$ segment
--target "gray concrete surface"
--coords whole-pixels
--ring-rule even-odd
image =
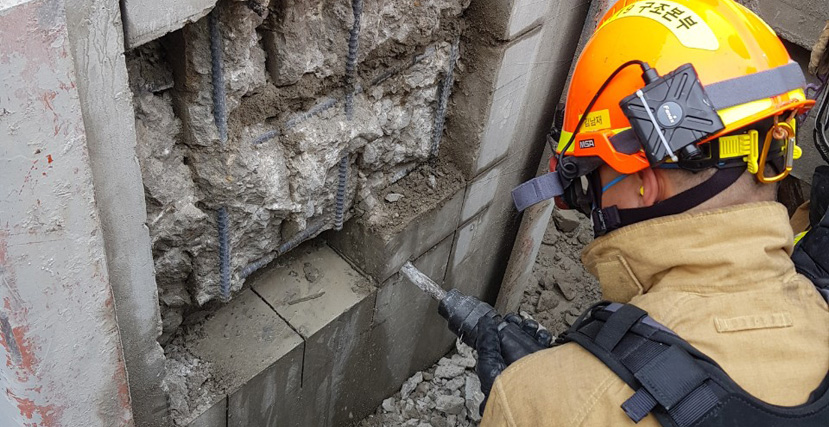
[[[124,351],[136,424],[143,427],[164,426],[169,422],[166,397],[160,386],[164,372],[164,355],[156,340],[160,331],[160,320],[157,289],[153,270],[142,176],[137,162],[132,100],[125,62],[120,12],[117,3],[98,0],[69,0],[67,4],[68,35],[77,73],[82,76],[77,82],[86,133],[95,193],[107,256],[107,264]]]
[[[0,368],[4,391],[0,404],[0,417],[5,425],[133,426],[133,415],[107,262],[104,237],[96,203],[81,102],[77,86],[84,75],[77,76],[69,34],[64,2],[59,0],[16,1],[0,6],[0,90],[3,100],[0,109],[0,133],[4,141],[0,148],[0,212],[4,212],[0,230],[0,295],[5,308],[0,313],[0,356],[5,361]]]
[[[124,16],[124,30],[126,37],[126,48],[133,48],[158,38],[170,32],[180,29],[186,24],[203,17],[216,5],[216,0],[165,0],[161,1],[149,0],[121,0],[121,6]]]
[[[375,405],[395,392],[406,379],[416,372],[426,368],[451,350],[456,337],[448,329],[446,322],[437,312],[438,303],[406,279],[398,274],[391,277],[378,291],[370,343],[365,353],[373,369],[370,375],[366,375],[359,388],[366,391]],[[414,261],[415,267],[443,286],[453,239],[451,235]]]
[[[288,255],[276,261],[267,273],[254,280],[252,287],[264,300],[304,338],[305,344],[302,374],[302,388],[298,405],[282,415],[301,425],[316,425],[320,426],[343,425],[349,421],[349,416],[361,418],[373,409],[374,405],[365,406],[364,396],[357,394],[351,385],[365,369],[366,360],[360,357],[361,349],[365,347],[375,303],[375,294],[373,285],[323,242],[309,242]],[[247,425],[262,425],[268,420],[252,418],[253,422]]]
[[[810,51],[829,17],[829,4],[824,0],[736,0],[754,11],[784,38]]]
[[[463,202],[464,183],[458,172],[447,165],[444,176],[437,177],[434,193],[428,194],[420,193],[428,188],[424,185],[407,185],[412,181],[422,181],[421,177],[414,173],[409,177],[404,178],[394,189],[404,196],[401,200],[393,203],[387,202],[376,208],[374,214],[354,219],[346,224],[343,230],[326,236],[332,246],[345,255],[360,268],[376,280],[382,283],[397,272],[405,262],[418,257],[455,231],[457,227]]]
[[[205,412],[214,411],[221,412],[212,408],[229,397],[228,413],[238,422],[253,414],[270,411],[277,406],[283,415],[285,410],[294,408],[301,383],[304,343],[302,337],[269,306],[259,295],[248,288],[204,323],[202,338],[191,345],[193,354],[211,365],[211,376],[219,383],[221,391],[205,399],[199,410],[194,411],[191,417],[197,419]],[[254,423],[234,425],[258,425]]]
[[[469,81],[460,82],[461,86],[471,85],[460,92],[470,108],[458,108],[459,114],[469,114],[469,119],[456,121],[457,126],[448,132],[453,145],[460,143],[459,135],[474,131],[469,124],[483,119],[486,125],[477,130],[481,142],[477,157],[467,157],[466,170],[475,175],[467,189],[463,209],[465,221],[457,232],[446,279],[450,285],[493,302],[506,269],[506,262],[500,261],[509,259],[520,220],[520,216],[513,206],[510,191],[517,185],[533,176],[536,172],[555,108],[563,89],[587,10],[587,4],[574,5],[560,0],[550,4],[546,14],[534,29],[519,31],[517,39],[493,45],[490,40],[494,35],[484,32],[477,34],[482,41],[470,48],[483,55],[502,58],[504,65],[494,68],[478,68]],[[483,91],[473,89],[472,85],[482,85],[487,81],[492,89],[492,102],[488,104],[477,98]],[[485,17],[484,11],[472,7],[470,11]]]

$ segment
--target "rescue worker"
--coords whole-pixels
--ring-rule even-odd
[[[488,397],[481,426],[529,426],[788,425],[829,425],[829,305],[814,284],[796,272],[791,259],[793,236],[786,208],[775,202],[777,182],[786,176],[799,152],[796,146],[796,117],[815,104],[804,96],[802,73],[771,28],[751,11],[730,0],[683,0],[661,1],[619,0],[607,13],[578,60],[569,90],[552,173],[514,193],[519,206],[560,193],[568,205],[592,216],[597,238],[581,254],[585,267],[598,278],[605,300],[622,304],[600,305],[585,313],[557,346],[533,353],[504,368],[494,323],[486,318],[479,325],[479,374]],[[663,363],[662,356],[637,356],[630,342],[650,345],[655,352],[676,353],[678,362]],[[757,421],[779,409],[761,403],[789,407],[811,403],[806,414],[793,410],[771,421]],[[737,386],[712,373],[719,367]]]

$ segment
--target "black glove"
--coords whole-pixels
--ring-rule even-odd
[[[527,355],[543,349],[549,348],[552,342],[552,336],[549,331],[540,328],[537,322],[531,319],[523,319],[515,314],[508,314],[504,320],[485,316],[479,321],[477,334],[476,347],[478,358],[476,370],[481,383],[481,388],[485,397],[480,407],[480,412],[482,414],[496,377],[510,364]]]

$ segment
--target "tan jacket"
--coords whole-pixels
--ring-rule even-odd
[[[829,307],[809,281],[796,273],[789,258],[793,238],[785,207],[775,203],[757,203],[720,210],[666,217],[626,227],[596,240],[583,251],[582,260],[589,271],[598,277],[605,299],[635,304],[719,363],[736,382],[757,398],[773,404],[791,406],[804,403],[829,370]],[[496,380],[481,426],[659,426],[653,415],[635,425],[619,407],[634,392],[597,359],[573,342],[525,357],[511,366]]]

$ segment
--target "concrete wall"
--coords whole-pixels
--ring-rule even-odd
[[[0,211],[3,217],[0,229],[0,292],[4,307],[0,315],[0,373],[5,391],[0,399],[0,417],[4,425],[129,426],[134,422],[109,273],[104,235],[93,188],[93,172],[87,146],[87,137],[78,85],[84,74],[77,78],[71,41],[64,2],[57,0],[22,1],[0,8],[0,118],[0,170]]]
[[[142,426],[161,426],[167,423],[167,401],[161,387],[164,371],[164,355],[157,341],[161,328],[157,289],[153,270],[142,178],[137,159],[132,100],[124,57],[124,43],[117,4],[101,0],[69,0],[67,4],[68,35],[77,74],[83,76],[77,82],[96,199],[107,257],[107,265],[120,331],[124,338],[123,346],[136,423]]]
[[[365,1],[361,8],[359,31],[352,33],[354,14],[351,0],[250,2],[228,1],[217,4],[215,33],[210,32],[210,19],[203,18],[158,41],[150,42],[128,53],[129,80],[134,94],[138,156],[142,169],[163,322],[162,343],[166,343],[188,315],[212,300],[228,298],[242,289],[246,275],[286,250],[284,246],[298,235],[308,238],[336,226],[337,208],[346,220],[356,208],[370,211],[385,195],[378,192],[408,174],[415,166],[433,156],[446,110],[445,86],[457,63],[458,49],[454,44],[467,1],[445,0],[427,3]],[[227,280],[223,280],[219,255],[222,236],[228,237]],[[217,212],[222,208],[228,213],[228,226],[220,230]],[[352,118],[346,111],[348,95],[354,89]],[[349,55],[351,37],[359,48]],[[222,55],[213,65],[214,52]],[[217,45],[211,50],[211,34]],[[226,141],[222,136],[226,124]]]

